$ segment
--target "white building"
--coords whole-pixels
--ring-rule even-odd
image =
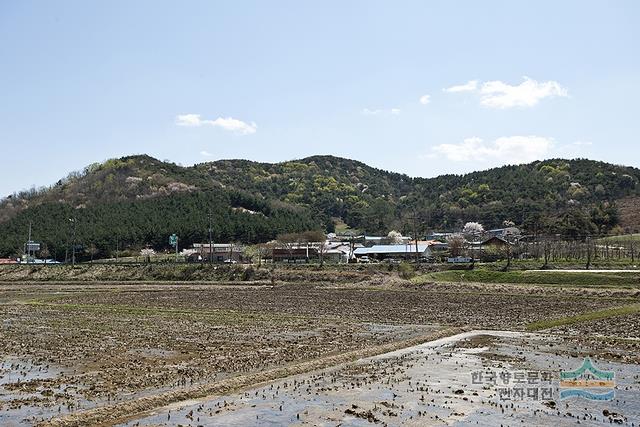
[[[412,259],[416,257],[416,244],[400,244],[398,245],[375,245],[371,247],[358,248],[354,252],[356,259],[365,256],[375,259],[396,258]],[[426,258],[432,255],[429,245],[422,244],[418,244],[417,251],[419,258]]]

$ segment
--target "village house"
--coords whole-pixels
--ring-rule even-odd
[[[354,251],[358,248],[363,247],[363,244],[354,242],[334,241],[334,242],[326,242],[324,251],[322,255],[325,262],[342,263],[347,263],[355,258]]]
[[[484,240],[479,243],[479,246],[482,248],[492,247],[499,248],[505,247],[511,245],[511,243],[503,237],[499,236],[491,236]]]
[[[509,240],[515,238],[519,237],[521,234],[521,230],[516,227],[507,227],[503,228],[489,230],[485,233],[490,237],[496,236],[504,238]]]
[[[236,263],[245,262],[246,260],[244,256],[244,247],[240,245],[228,243],[216,243],[211,245],[208,243],[194,243],[191,252],[187,257],[187,261],[192,262],[207,262],[211,259],[212,262],[223,263]]]
[[[300,245],[298,246],[294,246],[274,248],[272,250],[272,258],[273,262],[301,263],[313,261],[317,260],[319,257],[319,253],[318,248],[311,245],[304,246]]]
[[[371,247],[358,248],[353,252],[358,260],[365,256],[370,259],[382,260],[387,259],[414,259],[416,256],[416,245],[407,244],[385,245],[375,245]],[[432,253],[429,245],[422,244],[418,244],[417,252],[419,258],[425,259],[431,256]]]
[[[455,233],[445,232],[433,232],[431,233],[430,233],[426,236],[427,240],[432,240],[445,241]]]

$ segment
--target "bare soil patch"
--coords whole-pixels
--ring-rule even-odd
[[[195,396],[250,386],[252,382],[271,380],[303,368],[314,369],[340,360],[341,355],[374,354],[378,349],[422,339],[443,329],[456,328],[523,330],[527,324],[546,318],[571,316],[605,307],[627,304],[634,298],[628,294],[612,296],[584,294],[578,289],[564,291],[518,288],[519,292],[507,292],[508,287],[415,286],[405,282],[387,282],[377,284],[368,282],[344,287],[329,283],[217,284],[164,282],[160,283],[41,283],[33,282],[0,284],[0,316],[2,320],[0,350],[3,361],[0,422],[20,420],[31,424],[55,418],[78,421],[74,414],[84,413],[125,415]],[[137,402],[133,407],[123,406],[129,401]]]

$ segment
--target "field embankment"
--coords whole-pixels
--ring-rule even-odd
[[[593,272],[587,270],[578,272],[574,271],[570,272],[554,270],[542,271],[517,270],[504,272],[486,269],[476,269],[472,270],[453,270],[428,273],[414,277],[412,281],[417,284],[422,284],[432,282],[477,283],[540,285],[554,285],[567,287],[628,288],[640,288],[640,272],[636,271]]]
[[[60,282],[129,282],[133,281],[166,282],[260,282],[267,283],[280,281],[291,282],[358,282],[376,275],[388,273],[388,265],[364,265],[360,264],[322,267],[316,264],[298,265],[257,266],[251,265],[220,265],[173,263],[128,264],[81,264],[74,267],[67,265],[0,265],[0,282],[30,281],[35,282],[53,281]]]

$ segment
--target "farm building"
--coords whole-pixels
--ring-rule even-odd
[[[493,236],[479,243],[480,248],[481,247],[503,247],[511,245],[512,244],[505,239],[499,236]]]
[[[520,236],[521,232],[518,228],[514,227],[505,227],[507,228],[493,229],[488,231],[487,234],[490,236],[505,237]]]
[[[272,251],[272,256],[273,262],[288,262],[292,263],[307,262],[318,259],[318,252],[317,248],[313,247],[294,247],[290,248],[274,248]]]
[[[245,262],[244,253],[244,248],[239,245],[226,243],[224,244],[212,244],[210,247],[209,243],[194,243],[192,254],[189,255],[189,261],[196,262],[208,261],[211,253],[213,262]]]
[[[363,244],[359,243],[344,241],[335,241],[333,242],[327,242],[324,247],[324,252],[322,255],[325,262],[346,263],[354,258],[354,250],[363,246]]]
[[[400,244],[398,245],[377,245],[370,247],[359,248],[354,251],[354,255],[358,258],[365,256],[369,257],[371,259],[376,259],[380,260],[390,258],[401,259],[413,259],[416,255],[416,245]],[[419,257],[424,258],[431,256],[431,250],[429,245],[422,244],[418,244],[417,252]]]

